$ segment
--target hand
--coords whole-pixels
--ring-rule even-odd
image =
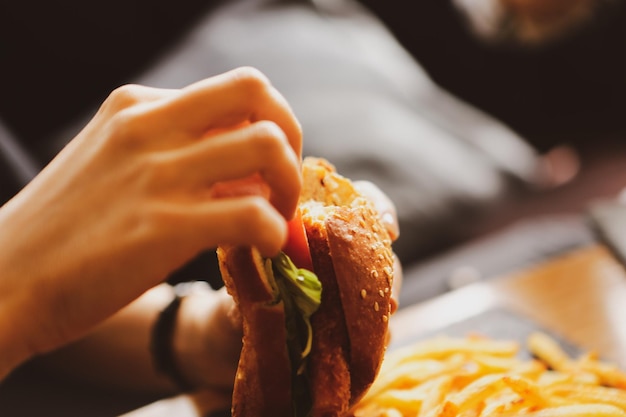
[[[154,89],[138,86],[125,86],[113,92],[82,132],[20,193],[0,209],[0,352],[0,380],[13,367],[34,354],[50,350],[77,338],[166,277],[172,271],[201,251],[225,243],[255,245],[266,255],[274,255],[286,240],[286,221],[295,211],[300,188],[301,129],[289,106],[261,73],[251,69],[238,69],[177,90]],[[258,175],[269,191],[269,199],[247,195],[216,198],[211,188],[217,184],[245,178]]]

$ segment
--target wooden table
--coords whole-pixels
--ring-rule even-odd
[[[585,351],[596,351],[605,359],[626,368],[626,272],[606,248],[598,245],[577,250],[546,262],[500,278],[472,284],[423,303],[399,310],[390,321],[393,343],[401,345],[437,331],[443,331],[452,325],[494,310],[504,309],[522,317]],[[177,397],[138,410],[123,417],[163,417],[174,414],[196,417],[202,415],[194,409],[195,404],[202,402],[203,398]]]

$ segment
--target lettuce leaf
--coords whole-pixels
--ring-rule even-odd
[[[274,258],[266,260],[265,268],[267,274],[273,282],[278,293],[276,302],[282,301],[285,309],[288,351],[292,365],[292,379],[294,412],[295,416],[305,416],[309,414],[312,400],[306,373],[306,360],[311,351],[313,332],[310,318],[317,310],[321,302],[322,285],[314,273],[305,269],[297,268],[286,254],[282,252]]]

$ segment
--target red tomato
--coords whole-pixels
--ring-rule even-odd
[[[313,266],[306,233],[299,210],[298,210],[294,218],[288,222],[288,237],[287,242],[283,248],[283,252],[290,258],[297,267],[313,271]]]

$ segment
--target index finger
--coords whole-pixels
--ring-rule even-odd
[[[301,126],[285,98],[276,90],[262,73],[254,68],[242,67],[192,84],[182,89],[180,94],[165,101],[158,111],[162,111],[166,115],[163,119],[171,123],[173,128],[189,132],[196,136],[201,135],[213,129],[228,128],[246,122],[253,122],[267,120],[275,122],[283,131],[299,159],[302,153],[302,133]]]

